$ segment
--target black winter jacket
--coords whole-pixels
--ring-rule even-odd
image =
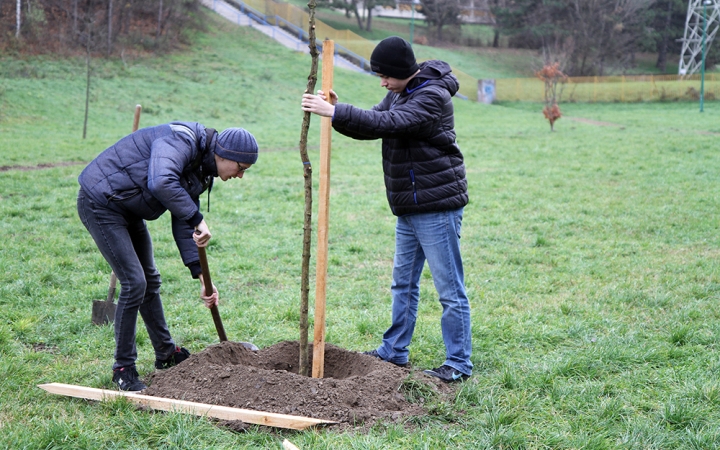
[[[347,104],[337,103],[332,121],[333,128],[342,134],[355,139],[382,139],[383,166],[387,198],[393,214],[399,216],[412,213],[431,212],[457,209],[468,204],[467,183],[463,156],[456,142],[452,98],[459,88],[458,80],[451,72],[450,66],[443,61],[431,60],[420,64],[420,71],[401,94],[389,92],[381,102],[368,111]]]
[[[168,210],[172,213],[173,234],[184,264],[189,267],[195,278],[199,272],[199,260],[197,247],[192,238],[194,228],[204,219],[199,209],[199,196],[211,186],[213,177],[218,176],[212,146],[215,142],[207,142],[206,128],[202,124],[191,122],[175,122],[141,129],[123,138],[96,157],[80,174],[78,180],[82,188],[95,203],[120,213],[132,220],[155,220]]]

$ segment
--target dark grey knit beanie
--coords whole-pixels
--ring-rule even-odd
[[[371,55],[370,62],[372,71],[386,76],[401,79],[406,79],[415,73],[419,68],[416,62],[415,56],[410,43],[401,37],[395,36],[391,36],[383,40],[376,46]]]
[[[228,128],[221,132],[216,139],[215,152],[220,157],[241,163],[252,164],[256,163],[258,156],[258,145],[253,135],[242,128]]]

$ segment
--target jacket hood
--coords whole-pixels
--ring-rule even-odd
[[[408,84],[405,91],[408,94],[417,89],[430,83],[434,85],[439,85],[445,87],[449,92],[451,96],[455,95],[459,89],[459,83],[456,77],[451,73],[452,69],[446,62],[438,60],[430,60],[424,62],[419,65],[420,71]]]

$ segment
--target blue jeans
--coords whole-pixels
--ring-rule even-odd
[[[391,292],[392,296],[392,324],[384,334],[382,344],[377,350],[382,359],[401,365],[408,362],[408,350],[416,323],[420,290],[419,285],[424,264],[427,260],[442,308],[441,329],[446,351],[445,364],[467,375],[471,375],[473,365],[470,360],[472,349],[471,336],[470,307],[464,284],[464,275],[459,243],[463,209],[406,215],[398,217],[396,227],[396,245]]]
[[[98,248],[116,275],[121,286],[114,321],[115,343],[115,362],[112,369],[134,365],[137,358],[135,339],[138,311],[143,319],[157,359],[167,359],[175,350],[175,344],[170,334],[164,315],[160,294],[161,279],[155,265],[151,238],[144,220],[139,218],[127,217],[113,210],[102,207],[93,202],[81,188],[78,194],[77,203],[79,217],[94,240]]]

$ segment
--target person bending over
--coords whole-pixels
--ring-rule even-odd
[[[203,192],[211,190],[214,178],[218,177],[223,181],[243,177],[244,172],[257,162],[258,146],[252,134],[241,128],[229,128],[219,133],[196,122],[174,122],[139,130],[123,138],[99,154],[81,173],[78,179],[80,186],[77,203],[79,217],[120,282],[121,287],[114,319],[115,347],[112,381],[123,391],[140,391],[146,388],[136,369],[136,329],[138,312],[142,317],[155,353],[155,368],[164,369],[184,361],[190,354],[187,349],[177,346],[168,329],[160,296],[161,278],[155,264],[151,238],[146,225],[146,220],[155,220],[168,210],[172,215],[172,232],[183,262],[189,269],[193,278],[201,280],[200,296],[208,308],[218,304],[219,294],[213,285],[213,292],[205,292],[197,248],[206,246],[212,235],[200,211],[199,198]]]

